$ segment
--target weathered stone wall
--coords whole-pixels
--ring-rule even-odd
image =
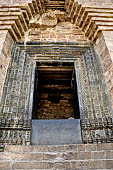
[[[14,41],[21,39],[24,34],[24,32],[28,30],[28,21],[36,12],[38,13],[42,12],[42,8],[40,5],[40,10],[38,11],[37,12],[39,3],[38,5],[37,3],[37,10],[35,11],[31,11],[34,9],[32,5],[32,0],[28,1],[29,2],[29,6],[26,1],[14,0],[15,1],[9,0],[3,1],[1,0],[0,3],[0,100],[1,102],[2,91],[4,83],[5,77],[9,62],[11,54],[12,47],[14,43]]]
[[[60,22],[54,27],[49,28],[45,29],[41,28],[36,28],[29,30],[28,37],[27,39],[27,37],[25,38],[29,41],[53,41],[51,42],[64,41],[71,42],[84,41],[82,42],[89,40],[85,36],[81,29],[77,28],[79,27],[69,22]]]
[[[77,0],[78,2],[79,3],[86,7],[86,6],[91,7],[103,7],[108,8],[111,7],[109,8],[113,7],[113,1],[111,0],[95,0],[97,1],[91,0]]]
[[[6,73],[8,65],[10,60],[10,56],[13,43],[13,40],[11,36],[8,32],[6,29],[6,31],[4,30],[5,31],[0,31],[0,99],[1,101],[2,91],[3,87]]]
[[[53,10],[49,10],[40,16],[41,15],[36,15],[32,20],[31,18],[30,25],[30,29],[26,32],[24,37],[23,40],[26,41],[50,41],[54,42],[61,41],[75,42],[82,41],[88,41],[88,39],[84,34],[82,30],[77,26],[75,25],[77,24],[72,24],[71,22],[67,21],[67,16],[66,18],[65,12],[59,11],[61,10],[57,10],[51,11]]]
[[[31,30],[30,29],[30,25],[29,22],[32,18],[38,14],[42,15],[43,12],[44,14],[45,8],[44,1],[42,0],[38,1],[34,0],[35,1],[29,0],[7,0],[5,1],[1,0],[0,3],[1,4],[0,9],[0,31],[2,35],[3,31],[5,35],[7,31],[8,31],[13,39],[17,41],[18,40],[22,39],[26,31],[30,31],[29,37],[30,40],[37,41],[39,40],[44,41],[44,40],[51,41],[79,41],[88,39],[86,38],[87,36],[90,40],[94,41],[99,38],[100,40],[101,36],[101,31],[103,31],[103,38],[105,39],[105,43],[110,54],[110,58],[106,56],[106,63],[109,63],[110,59],[112,61],[112,55],[111,48],[113,47],[108,47],[109,42],[108,33],[110,35],[113,29],[112,19],[112,15],[113,9],[112,11],[113,4],[112,0],[106,1],[99,0],[97,1],[90,0],[83,1],[85,0],[77,0],[75,4],[73,0],[71,1],[66,1],[66,5],[65,6],[66,10],[66,14],[71,22],[74,24],[72,25],[67,23],[65,24],[62,22],[57,23],[57,25],[53,28],[51,28],[44,30],[37,29]],[[105,77],[110,94],[112,100],[112,80],[110,80],[113,74],[112,67],[109,67],[105,72]],[[2,73],[1,78],[2,76],[0,83],[1,83],[0,87],[2,90],[3,83],[3,79],[6,77]],[[6,66],[2,72],[6,72],[7,64],[8,66],[7,59],[5,62]],[[79,29],[85,33],[83,35],[82,32],[77,33],[77,28],[81,28]],[[1,44],[5,44],[2,36]],[[70,29],[68,33],[68,31],[65,33],[65,29],[65,28]],[[111,45],[109,46],[112,46],[112,40],[110,40]],[[63,32],[66,34],[62,35],[61,36],[62,32]],[[71,33],[71,28],[74,29]],[[11,45],[12,47],[12,41],[10,41]],[[2,4],[6,4],[3,7]],[[110,74],[108,79],[108,76],[109,72]],[[103,66],[103,62],[101,59],[102,64]]]
[[[101,62],[103,69],[109,93],[112,103],[112,108],[113,106],[113,70],[113,49],[112,51],[113,43],[113,31],[112,24],[112,18],[110,14],[110,10],[112,10],[113,6],[113,1],[111,0],[106,1],[100,0],[96,1],[90,0],[78,0],[77,2],[87,9],[89,8],[89,16],[93,18],[91,19],[94,20],[96,24],[98,29],[101,28],[102,32],[98,37],[97,41],[96,42],[96,46],[100,56]],[[104,9],[99,9],[99,7],[103,8]],[[109,22],[108,24],[107,21],[109,21]],[[90,26],[89,24],[88,27]]]
[[[24,3],[32,2],[32,0],[4,0],[6,1],[2,0],[0,2],[0,4],[8,4],[21,3],[21,4]]]
[[[113,50],[112,48],[113,44],[113,40],[112,35],[113,37],[113,32],[105,32],[105,31],[101,33],[101,35],[96,42],[96,46],[99,53],[101,62],[103,69],[106,81],[110,96],[112,102],[113,100]],[[113,101],[112,103],[112,108],[113,106]]]

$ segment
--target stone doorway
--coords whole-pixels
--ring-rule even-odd
[[[77,44],[79,43],[53,42],[50,43],[46,42],[29,42],[25,44],[21,42],[16,43],[13,49],[10,63],[8,68],[4,85],[3,92],[2,100],[0,108],[0,113],[1,117],[0,122],[0,132],[1,130],[0,143],[1,145],[6,144],[22,144],[26,145],[33,144],[49,144],[82,143],[93,143],[112,142],[112,111],[109,99],[107,92],[102,69],[99,58],[94,46],[91,44]],[[35,71],[37,67],[37,63],[74,63],[75,70],[76,74],[76,81],[79,101],[80,115],[80,119],[55,119],[57,120],[33,119],[32,121],[33,96],[35,76]],[[53,101],[54,95],[49,95],[49,101]],[[59,95],[57,95],[54,102],[59,102]],[[71,78],[73,83],[73,75]],[[42,75],[45,76],[45,73]],[[50,136],[46,135],[49,134]],[[31,140],[34,139],[35,141]]]
[[[76,78],[75,74],[74,63],[66,63],[68,62],[62,63],[63,62],[41,63],[37,62],[36,66],[35,75],[35,80],[34,95],[33,114],[33,119],[50,119],[48,120],[55,119],[69,119],[80,118],[79,108],[77,90]]]
[[[31,143],[36,145],[37,144],[62,144],[81,143],[80,117],[77,90],[77,86],[75,73],[74,62],[46,62],[40,63],[42,62],[36,62],[35,77],[34,94],[33,111],[32,130]]]

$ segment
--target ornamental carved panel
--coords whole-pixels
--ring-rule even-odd
[[[33,71],[35,67],[34,68],[33,62],[25,52],[20,50],[21,49],[15,46],[14,47],[12,53],[11,60],[8,68],[6,77],[4,85],[3,92],[2,100],[0,110],[0,132],[1,130],[0,137],[0,143],[3,144],[30,144],[31,120],[31,108],[30,98],[32,94],[31,90],[32,88],[32,77],[34,76]]]
[[[96,50],[92,45],[92,47],[88,49],[86,53],[80,58],[78,62],[75,63],[76,69],[77,79],[78,85],[78,89],[79,101],[81,113],[81,123],[82,135],[83,143],[93,143],[112,142],[113,140],[113,125],[112,120],[113,114],[110,101],[109,98],[107,89],[101,65],[98,54],[97,54]]]
[[[76,77],[78,94],[79,102],[80,113],[81,125],[82,137],[83,143],[94,143],[113,142],[113,126],[112,119],[113,115],[111,106],[103,73],[99,57],[94,46],[89,44],[67,43],[37,43],[29,43],[24,46],[23,42],[15,44],[12,51],[11,60],[8,68],[3,90],[3,94],[1,103],[0,108],[0,144],[14,144],[29,145],[30,143],[32,113],[34,82],[36,62],[73,62],[75,66]]]

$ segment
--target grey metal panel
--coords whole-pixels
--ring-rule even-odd
[[[31,140],[31,144],[36,145],[52,145],[69,144],[78,144],[82,143],[81,135],[80,120],[78,119],[73,119],[75,120],[69,119],[61,119],[57,120],[32,120],[32,129]]]

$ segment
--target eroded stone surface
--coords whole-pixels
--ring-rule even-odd
[[[85,36],[81,29],[77,28],[79,27],[69,22],[58,22],[57,24],[52,27],[39,27],[39,28],[35,26],[35,28],[31,28],[27,33],[26,31],[25,38],[24,36],[23,40],[32,41],[47,41],[54,42],[52,41],[56,42],[59,41],[76,42],[84,42],[88,41],[87,37]]]
[[[34,18],[30,21],[30,26],[36,28],[43,28],[43,29],[48,27],[52,27],[56,26],[59,21],[65,21],[65,13],[61,11],[57,10],[54,11],[50,10],[48,11],[43,14],[41,15],[43,16],[38,15],[34,16],[36,17]]]
[[[99,169],[104,170],[109,169],[107,170],[112,170],[113,164],[113,143],[108,143],[110,144],[96,144],[88,145],[90,144],[85,145],[81,144],[82,145],[57,145],[49,146],[45,145],[41,146],[7,146],[5,147],[5,151],[0,153],[0,169],[26,169],[24,170],[31,169],[51,169],[74,170],[76,166],[76,170],[86,170]]]

